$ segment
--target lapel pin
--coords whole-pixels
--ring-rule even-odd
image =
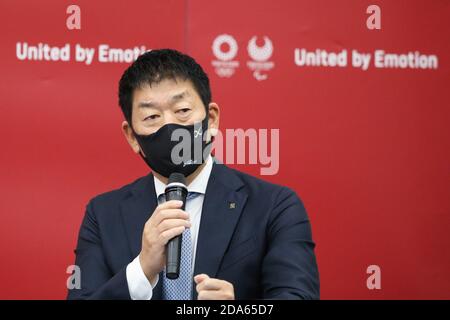
[[[234,202],[229,202],[229,209],[235,209],[236,207],[236,203]]]

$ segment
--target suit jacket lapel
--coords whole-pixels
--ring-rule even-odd
[[[201,273],[204,273],[211,277],[216,277],[218,271],[224,255],[227,249],[238,221],[247,199],[247,193],[242,188],[244,184],[233,171],[229,169],[224,165],[215,163],[212,170],[208,183],[204,200],[197,244],[196,259],[195,263],[194,276]],[[193,287],[193,298],[197,299],[197,295],[194,282]]]

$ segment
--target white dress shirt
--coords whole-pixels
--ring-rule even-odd
[[[198,175],[188,186],[188,192],[196,192],[201,194],[187,201],[185,206],[185,210],[189,215],[191,226],[192,255],[192,272],[193,274],[196,252],[197,242],[203,203],[207,185],[212,170],[213,162],[211,156],[209,156],[206,161],[206,165]],[[150,300],[153,294],[153,290],[159,280],[159,276],[158,274],[154,284],[149,281],[145,275],[140,264],[139,257],[138,255],[126,268],[126,276],[130,295],[133,300]],[[164,193],[166,185],[156,177],[154,177],[154,182],[157,199]]]

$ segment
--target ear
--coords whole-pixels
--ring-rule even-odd
[[[208,105],[208,126],[209,132],[211,136],[216,136],[219,128],[220,114],[220,109],[219,107],[216,103],[212,102]]]
[[[121,125],[124,135],[133,151],[133,152],[138,153],[141,151],[140,147],[138,143],[131,127],[127,121],[123,121]]]

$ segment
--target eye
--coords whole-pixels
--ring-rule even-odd
[[[147,116],[144,120],[151,119],[149,120],[154,120],[160,116],[157,114],[152,114],[154,115]]]
[[[191,110],[190,108],[182,108],[176,111],[178,112],[176,113],[185,114]]]

